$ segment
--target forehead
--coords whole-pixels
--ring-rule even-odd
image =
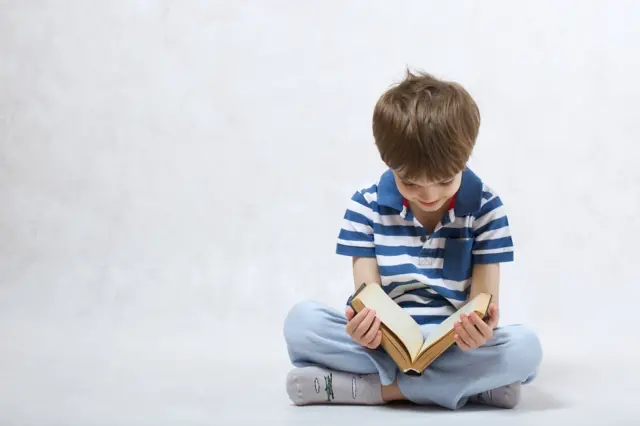
[[[394,174],[401,180],[405,182],[419,185],[423,186],[427,186],[437,184],[444,182],[449,181],[455,178],[458,174],[442,179],[434,179],[427,177],[410,177],[406,175],[400,171],[394,171]]]

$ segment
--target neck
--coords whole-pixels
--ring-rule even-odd
[[[435,228],[442,218],[449,210],[449,202],[447,201],[441,208],[435,211],[429,212],[425,212],[421,210],[417,204],[410,202],[409,205],[414,216],[429,232],[433,232]]]

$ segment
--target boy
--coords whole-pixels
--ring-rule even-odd
[[[380,322],[373,311],[366,309],[356,315],[348,306],[344,314],[314,302],[305,302],[295,305],[285,320],[284,331],[290,357],[296,368],[287,376],[287,393],[296,405],[333,403],[374,405],[397,400],[408,400],[418,404],[436,404],[453,410],[472,402],[507,408],[515,407],[520,397],[520,385],[534,379],[543,354],[536,334],[519,325],[499,327],[499,264],[513,260],[513,249],[508,222],[500,198],[466,167],[478,134],[480,115],[476,104],[466,90],[456,83],[439,80],[430,75],[407,72],[405,79],[382,95],[374,108],[373,135],[382,159],[389,168],[372,187],[354,193],[346,213],[338,239],[337,254],[353,257],[354,289],[364,282],[378,284],[420,324],[424,334],[479,292],[491,293],[493,300],[486,323],[475,314],[463,318],[456,326],[455,345],[432,363],[420,377],[399,373],[394,362],[381,347]]]

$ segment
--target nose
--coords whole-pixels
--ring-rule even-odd
[[[424,188],[424,186],[418,193],[418,195],[421,201],[428,202],[432,202],[437,200],[438,199],[438,195],[436,190],[432,187],[428,187]]]

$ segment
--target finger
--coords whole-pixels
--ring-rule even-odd
[[[467,332],[472,342],[466,342],[473,346],[477,347],[484,343],[484,339],[482,335],[479,331],[466,315],[462,315],[462,323],[464,328]]]
[[[498,307],[494,304],[491,304],[489,311],[490,316],[489,318],[488,325],[489,325],[491,329],[495,329],[497,327],[499,320],[499,311]]]
[[[463,350],[468,350],[472,348],[464,342],[458,333],[454,335],[454,340],[459,347]]]
[[[368,345],[373,342],[373,341],[376,337],[379,330],[380,320],[377,316],[372,325],[365,335],[362,338],[362,342],[365,346]]]
[[[458,322],[456,325],[456,332],[460,340],[466,345],[470,347],[473,346],[473,341],[468,334],[462,323]]]
[[[473,320],[472,316],[477,317],[473,312],[472,315],[466,316],[465,315],[463,323],[470,336],[476,344],[476,346],[480,346],[485,343],[485,339],[484,335],[477,327],[474,320]]]
[[[360,324],[363,318],[368,314],[369,310],[369,309],[365,307],[365,308],[353,317],[347,324],[347,333],[352,336],[355,330]]]
[[[469,321],[476,327],[485,340],[486,340],[492,337],[492,330],[489,325],[482,320],[476,313],[469,314]]]
[[[380,346],[382,338],[382,334],[381,331],[378,331],[376,336],[373,341],[367,347],[371,349],[375,349]]]
[[[345,312],[345,314],[347,321],[351,321],[355,315],[355,311],[350,307],[346,307]]]
[[[353,338],[359,340],[364,336],[371,326],[375,318],[375,310],[370,310],[354,331]]]

